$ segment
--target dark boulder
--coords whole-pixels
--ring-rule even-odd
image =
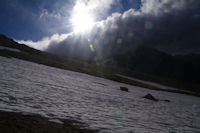
[[[170,102],[170,100],[162,100],[165,102]]]
[[[124,91],[128,92],[129,91],[128,88],[124,87],[120,87],[121,92],[122,91]]]
[[[159,101],[159,100],[155,98],[155,97],[150,94],[145,95],[143,98],[150,99],[148,100],[157,101],[155,102]]]

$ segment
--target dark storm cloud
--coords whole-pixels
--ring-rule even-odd
[[[46,38],[46,51],[58,54],[76,56],[81,57],[85,59],[90,58],[97,58],[97,59],[109,56],[119,52],[125,52],[129,50],[133,50],[139,46],[146,45],[150,47],[154,47],[159,49],[173,54],[176,53],[200,52],[199,38],[200,34],[200,1],[198,0],[142,0],[142,5],[140,10],[136,10],[131,9],[123,13],[115,13],[113,14],[105,20],[97,23],[88,33],[76,33],[66,34],[64,39],[54,39],[52,42],[52,38]],[[35,47],[37,48],[36,44],[43,44],[40,42],[36,42]],[[28,44],[32,46],[33,42]],[[59,35],[56,36],[59,38]]]

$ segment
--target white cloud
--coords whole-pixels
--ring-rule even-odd
[[[142,4],[142,8],[141,9],[143,13],[156,15],[160,15],[164,13],[168,13],[175,10],[183,10],[189,8],[194,8],[198,7],[199,3],[199,0],[141,0]]]
[[[45,9],[43,9],[41,13],[39,18],[41,19],[45,18],[44,19],[48,18],[46,19],[58,19],[58,20],[62,18],[60,17],[62,17],[60,13],[54,11],[51,13],[47,12],[49,11]]]
[[[86,6],[87,7],[86,11],[87,10],[90,12],[103,13],[101,14],[107,13],[107,12],[110,8],[114,1],[115,0],[76,0],[75,11],[77,7],[78,8],[82,5]]]
[[[31,40],[26,41],[22,40],[15,40],[20,44],[25,44],[30,47],[40,50],[44,50],[48,48],[49,45],[53,42],[58,43],[66,39],[70,34],[64,34],[58,35],[60,34],[55,34],[50,37],[46,37],[39,41],[35,42],[34,42]]]

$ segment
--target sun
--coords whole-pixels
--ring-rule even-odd
[[[84,13],[76,13],[78,14],[74,14],[74,15],[71,21],[72,21],[72,26],[73,24],[74,31],[84,31],[88,30],[93,26],[94,22],[93,18],[88,14]]]
[[[89,7],[88,7],[84,4],[78,3],[74,8],[71,20],[71,22],[73,26],[74,31],[85,31],[89,30],[93,26],[95,22],[94,23],[94,18],[92,14],[89,11]]]

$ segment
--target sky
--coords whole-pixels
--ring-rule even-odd
[[[130,49],[134,49],[140,46],[147,45],[145,46],[156,48],[162,51],[172,54],[200,53],[200,0],[0,0],[0,33],[12,38],[19,42],[40,50],[63,55],[70,53],[78,54],[86,52],[87,53],[103,55],[107,52],[112,52],[113,53],[121,50],[125,51]]]
[[[0,33],[8,36],[18,40],[30,40],[37,41],[45,37],[47,37],[57,33],[59,34],[72,32],[73,30],[72,24],[70,24],[71,13],[76,2],[75,0],[0,0],[0,19],[1,17],[0,26]],[[98,18],[95,18],[99,21],[105,19],[109,16],[114,12],[122,12],[129,9],[133,7],[135,8],[139,8],[140,4],[139,0],[119,0],[115,1],[109,0],[96,0],[98,5],[96,7],[98,11],[94,11],[99,14]],[[85,1],[87,0],[80,0]]]

